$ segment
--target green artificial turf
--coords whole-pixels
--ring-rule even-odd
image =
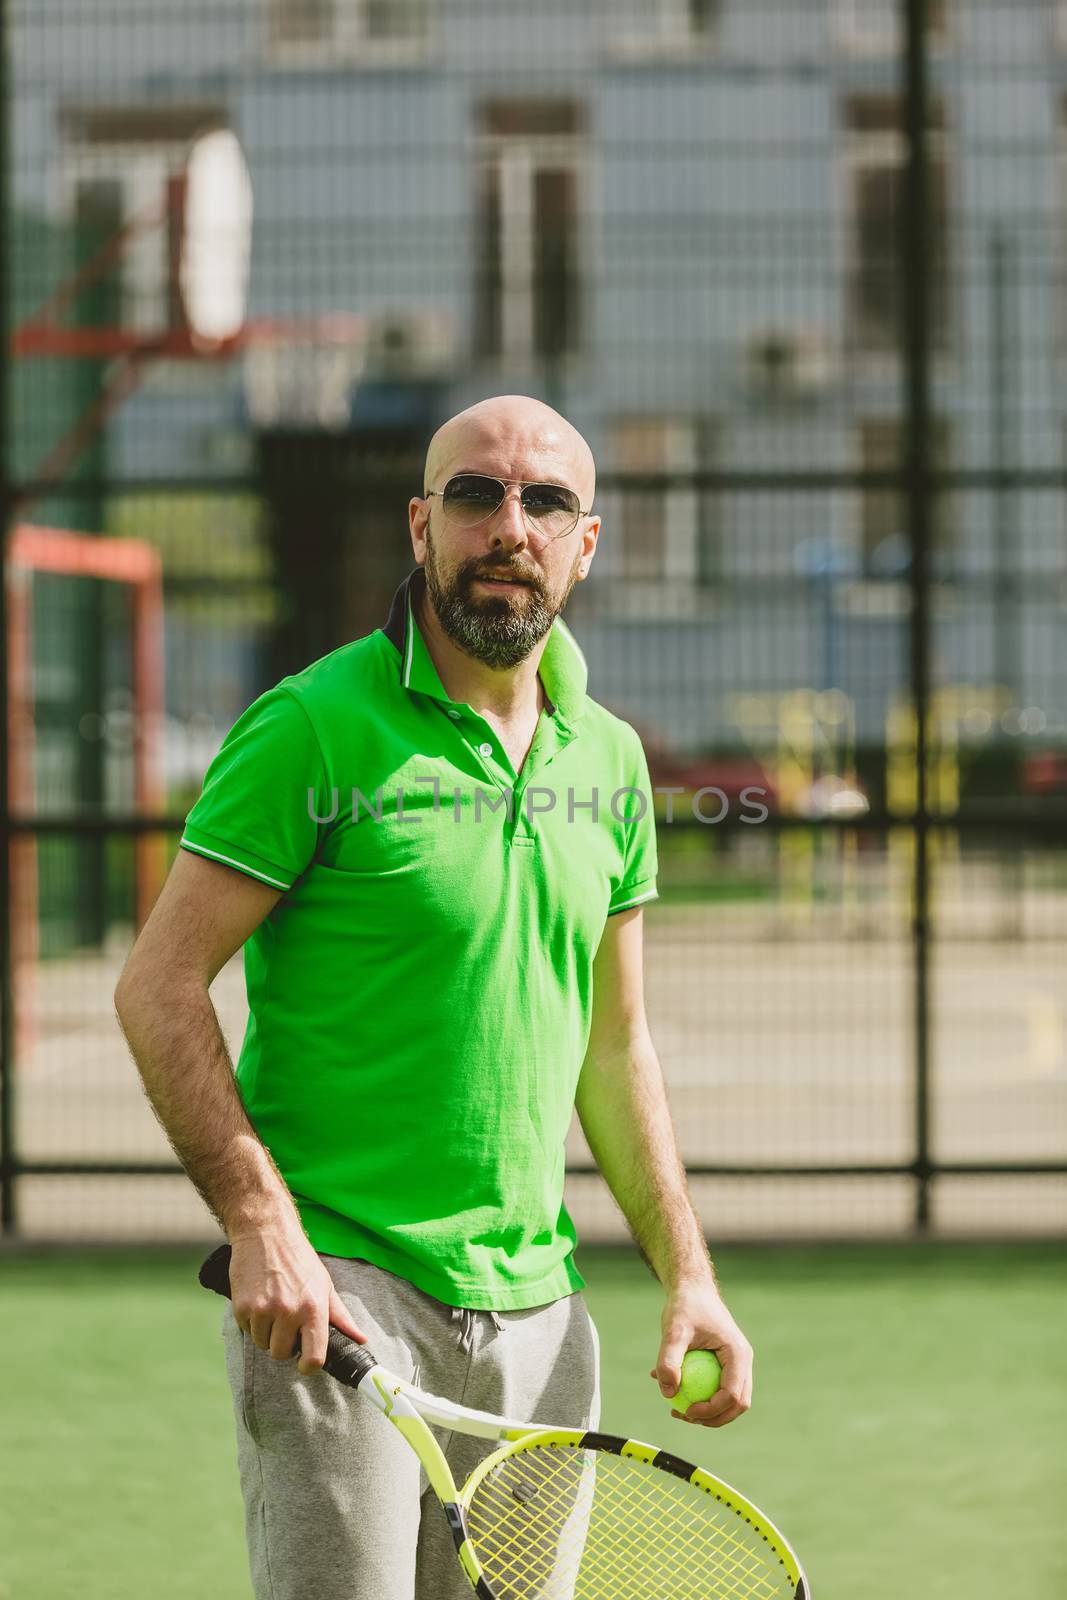
[[[757,1351],[753,1410],[723,1430],[701,1429],[673,1420],[648,1373],[658,1348],[660,1290],[632,1253],[585,1250],[580,1256],[603,1346],[603,1428],[652,1440],[709,1467],[757,1501],[794,1541],[812,1581],[815,1600],[991,1600],[1067,1593],[1067,1449],[1067,1253],[1058,1245],[1000,1245],[723,1250],[718,1264],[728,1301]],[[229,1400],[219,1336],[222,1307],[195,1286],[196,1256],[131,1254],[0,1256],[0,1600],[246,1600],[249,1595]]]
[[[661,1296],[652,1279],[636,1280],[622,1257],[591,1260],[589,1299],[612,1352],[604,1383],[604,1426],[649,1437],[706,1466],[748,1494],[794,1542],[817,1600],[994,1600],[1067,1594],[1067,1540],[1062,1509],[1067,1502],[1067,1253],[1047,1246],[950,1247],[936,1246],[722,1252],[718,1262],[725,1297],[756,1351],[753,1407],[723,1430],[703,1429],[671,1419],[648,1374]]]

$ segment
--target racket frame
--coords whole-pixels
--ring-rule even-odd
[[[469,1535],[467,1512],[480,1483],[504,1460],[533,1448],[594,1450],[644,1462],[658,1470],[664,1470],[704,1491],[743,1519],[771,1547],[794,1587],[794,1600],[811,1600],[811,1592],[795,1551],[774,1524],[740,1492],[705,1469],[646,1442],[589,1430],[531,1425],[467,1407],[421,1390],[376,1364],[359,1383],[359,1392],[380,1409],[416,1452],[446,1516],[463,1569],[480,1600],[500,1600],[485,1575]],[[429,1424],[500,1442],[499,1448],[486,1456],[459,1487]]]

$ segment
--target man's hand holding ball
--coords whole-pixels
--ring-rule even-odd
[[[673,1415],[682,1419],[691,1405],[710,1399],[718,1390],[722,1374],[720,1363],[713,1352],[706,1350],[690,1350],[684,1355],[681,1366],[681,1380],[676,1394],[669,1398]]]

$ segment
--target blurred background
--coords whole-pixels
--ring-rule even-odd
[[[1067,537],[1067,6],[929,3],[910,46],[904,5],[693,0],[495,8],[474,0],[235,0],[176,9],[160,0],[8,0],[5,163],[8,780],[12,831],[3,1105],[3,1222],[23,1238],[187,1237],[206,1225],[143,1101],[112,1018],[112,980],[159,883],[209,758],[241,709],[282,675],[384,622],[393,590],[412,565],[405,510],[438,422],[485,394],[529,392],[560,408],[591,441],[604,529],[591,581],[575,589],[566,613],[589,661],[591,692],[642,732],[655,784],[684,791],[660,800],[661,899],[646,911],[651,1012],[697,1193],[727,1235],[1061,1232],[1067,1219]],[[597,1182],[574,1172],[571,1195],[587,1236],[619,1229]],[[231,1044],[241,1041],[243,990],[239,960],[217,985]],[[742,796],[763,788],[766,820]]]
[[[660,899],[645,912],[650,1013],[698,1206],[712,1239],[739,1243],[759,1303],[759,1245],[836,1240],[835,1251],[777,1257],[784,1284],[866,1276],[878,1240],[887,1273],[972,1284],[957,1326],[977,1340],[985,1297],[1017,1267],[1063,1262],[1067,1180],[1067,8],[1054,0],[531,0],[4,0],[0,469],[7,525],[3,779],[10,847],[0,868],[4,919],[0,1199],[5,1237],[24,1246],[197,1241],[214,1227],[153,1122],[112,1016],[113,981],[159,886],[208,761],[241,709],[284,674],[384,622],[391,593],[412,565],[406,518],[430,434],[446,416],[494,392],[539,395],[584,432],[598,461],[599,554],[566,610],[590,666],[590,692],[642,733],[659,796]],[[584,1240],[619,1241],[625,1230],[574,1132],[568,1198]],[[914,1592],[1001,1595],[986,1557],[924,1574]],[[213,994],[235,1053],[245,1018],[240,960],[221,973]],[[1034,1531],[1030,1593],[1067,1573]],[[897,1593],[846,1564],[837,1595]],[[909,1301],[871,1292],[867,1335]],[[754,823],[746,789],[763,789],[767,816]],[[1052,1416],[1040,1383],[1031,1420]]]

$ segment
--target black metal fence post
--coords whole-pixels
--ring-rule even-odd
[[[915,717],[916,797],[914,818],[913,939],[915,1074],[914,1154],[916,1183],[915,1227],[924,1232],[930,1223],[930,1114],[931,1080],[929,997],[930,974],[929,815],[928,783],[930,664],[929,549],[931,521],[929,455],[929,328],[928,109],[926,45],[926,0],[904,0],[904,111],[906,158],[902,202],[901,253],[903,324],[904,475],[910,550],[910,685]]]
[[[1020,333],[1015,321],[1018,299],[1014,251],[1004,226],[998,226],[991,234],[989,251],[991,380],[990,409],[992,425],[991,460],[1004,479],[1020,465],[1018,353]],[[1017,540],[1018,489],[1004,483],[995,496],[994,682],[1019,700],[1023,689],[1019,631],[1017,570],[1011,559],[1013,543]]]

